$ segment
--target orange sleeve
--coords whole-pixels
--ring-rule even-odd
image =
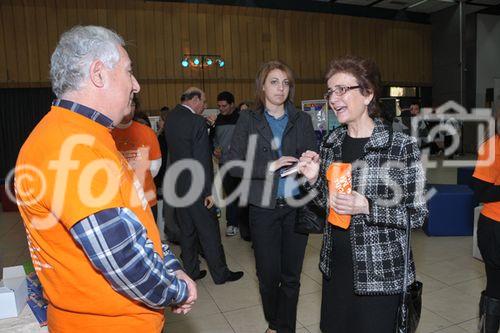
[[[495,183],[498,176],[499,170],[497,170],[495,161],[490,165],[483,165],[485,166],[476,165],[473,175],[476,179],[482,180],[489,183]],[[490,157],[490,148],[494,142],[495,138],[494,136],[480,146],[478,153],[478,161],[487,161]],[[498,147],[495,148],[498,149]]]

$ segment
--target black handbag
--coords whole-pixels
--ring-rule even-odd
[[[309,202],[302,206],[297,209],[297,214],[295,226],[295,231],[299,233],[306,234],[319,234],[323,233],[325,223],[326,215],[323,208],[322,209],[311,202]]]
[[[410,223],[409,219],[406,227],[407,239],[407,243],[405,257],[404,270],[403,289],[395,323],[395,333],[415,333],[417,329],[421,315],[422,301],[422,290],[423,286],[422,282],[415,280],[416,281],[406,288],[408,276],[408,270],[410,254],[410,238],[411,233]]]

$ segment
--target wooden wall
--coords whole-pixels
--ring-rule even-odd
[[[380,64],[383,81],[405,84],[431,85],[431,26],[427,25],[329,14],[198,4],[151,2],[140,0],[0,0],[0,88],[49,86],[48,73],[49,59],[60,34],[72,26],[92,24],[101,25],[114,29],[129,42],[128,51],[134,63],[134,70],[142,89],[140,95],[143,110],[155,111],[164,105],[173,106],[184,89],[192,85],[202,86],[201,69],[184,69],[179,65],[184,53],[221,54],[226,62],[226,67],[205,69],[204,81],[209,107],[216,107],[216,94],[223,90],[233,91],[238,101],[253,98],[254,77],[261,63],[268,60],[278,58],[288,63],[297,75],[296,105],[303,99],[321,98],[325,88],[323,74],[330,59],[347,54],[352,54],[374,58]]]

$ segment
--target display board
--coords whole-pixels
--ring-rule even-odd
[[[322,132],[328,132],[329,128],[328,123],[328,108],[326,100],[302,100],[302,110],[307,113],[311,116],[314,130]]]

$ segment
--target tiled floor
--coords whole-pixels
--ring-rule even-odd
[[[419,329],[420,333],[438,332],[445,333],[476,332],[478,295],[485,285],[484,269],[482,263],[471,257],[472,237],[453,237],[437,238],[427,237],[422,231],[414,232],[413,246],[419,279],[424,283],[423,312]],[[193,311],[185,316],[166,313],[167,323],[165,332],[174,333],[208,332],[219,333],[231,332],[242,333],[264,332],[266,325],[261,308],[252,250],[249,243],[245,242],[238,237],[229,238],[222,236],[229,267],[234,270],[244,270],[246,274],[240,281],[223,285],[215,285],[209,277],[198,282],[199,299]],[[297,323],[297,333],[319,333],[319,322],[321,275],[317,267],[321,240],[319,236],[315,235],[309,238],[303,271],[301,293],[299,301]],[[0,266],[8,266],[23,263],[29,259],[24,232],[18,213],[0,213]]]
[[[423,307],[422,317],[418,332],[423,333],[437,332],[444,333],[453,333],[476,332],[479,295],[485,284],[484,269],[482,263],[472,258],[472,237],[427,237],[422,231],[416,231],[413,237],[413,245],[418,277],[424,284]],[[209,276],[198,282],[198,292],[199,298],[193,311],[187,315],[175,315],[166,310],[167,322],[165,332],[172,333],[245,333],[264,332],[266,325],[261,308],[252,250],[249,243],[242,240],[238,237],[229,238],[222,236],[228,263],[232,270],[245,270],[245,276],[239,281],[222,285],[215,285]],[[319,333],[319,319],[321,296],[321,274],[318,269],[318,263],[321,240],[320,236],[314,234],[309,240],[303,268],[301,293],[298,306],[297,333]],[[21,219],[17,213],[0,213],[0,266],[8,266],[22,263],[30,259]],[[429,178],[452,183],[455,177],[448,171],[441,173],[435,170]],[[175,251],[180,250],[174,246]]]

